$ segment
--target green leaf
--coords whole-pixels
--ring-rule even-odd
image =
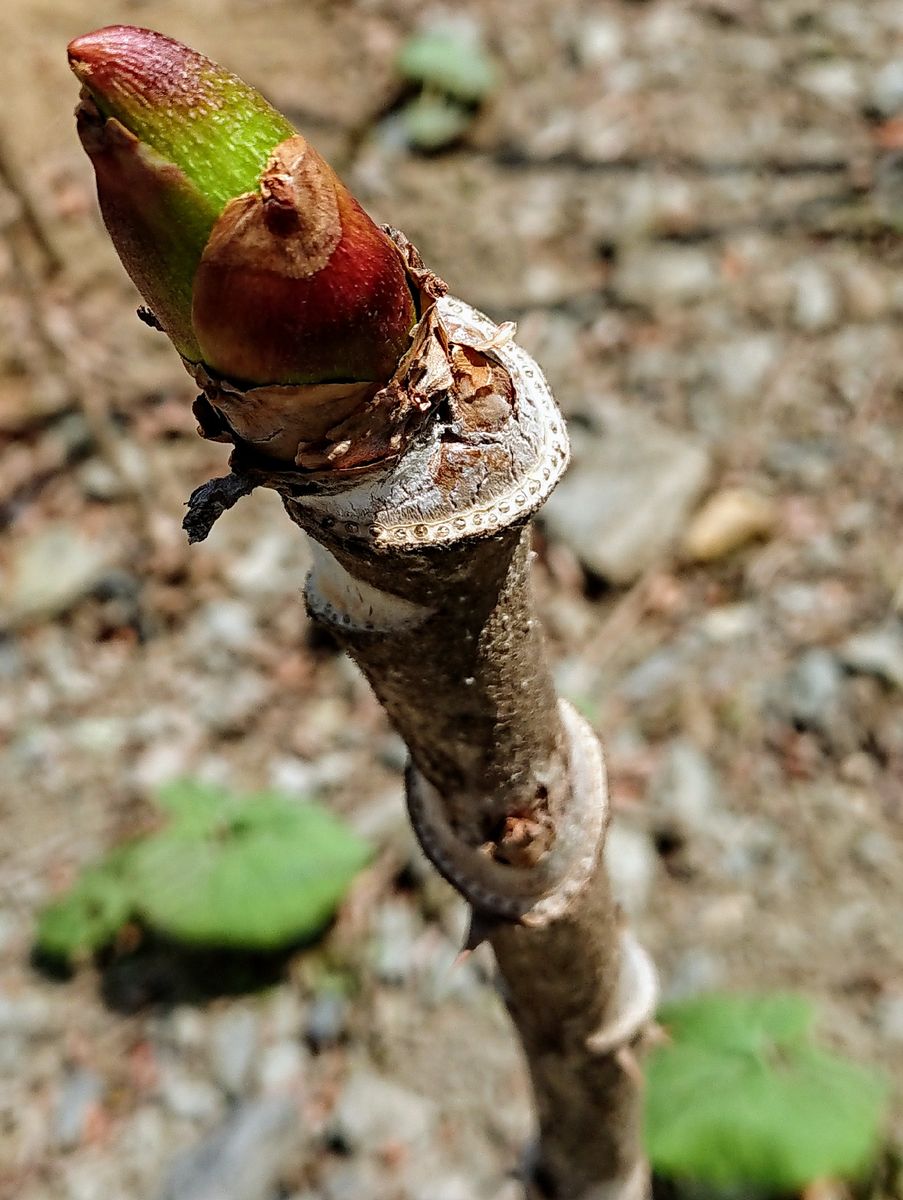
[[[744,1183],[790,1190],[823,1176],[855,1176],[869,1163],[879,1135],[886,1091],[884,1081],[864,1069],[820,1049],[811,1042],[812,1007],[801,997],[776,994],[753,997],[711,996],[668,1007],[658,1015],[672,1040],[649,1056],[645,1116],[647,1147],[655,1170],[665,1175],[719,1185]]]
[[[181,791],[170,789],[165,802],[179,813],[170,825],[136,851],[130,879],[136,913],[149,925],[169,935],[191,943],[261,949],[273,948],[318,933],[329,921],[351,881],[369,857],[369,847],[323,807],[266,794],[244,798],[220,796],[214,805],[211,790],[195,785],[180,785]]]
[[[401,114],[406,140],[410,146],[423,151],[439,150],[455,141],[464,134],[472,121],[472,114],[459,104],[432,93],[423,93],[407,104]]]
[[[128,886],[124,874],[131,852],[130,845],[108,856],[102,863],[84,870],[74,885],[64,897],[46,907],[39,916],[36,938],[37,949],[48,956],[69,960],[98,949],[110,941],[129,918],[131,906]]]
[[[485,98],[496,86],[496,71],[487,53],[477,38],[452,29],[442,30],[438,29],[411,37],[401,50],[397,62],[399,72],[411,81],[444,93],[453,98],[466,103],[474,104]]]
[[[316,934],[328,923],[353,878],[370,857],[369,847],[326,809],[273,794],[238,796],[196,781],[182,780],[165,787],[158,798],[169,820],[159,831],[121,846],[99,864],[86,868],[68,894],[44,910],[38,922],[37,945],[43,953],[68,959],[106,945],[130,918],[139,917],[147,926],[188,943],[252,949],[272,949]]]

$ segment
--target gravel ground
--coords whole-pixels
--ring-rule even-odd
[[[225,450],[195,437],[189,383],[164,340],[132,319],[136,299],[101,231],[90,174],[69,117],[77,90],[65,67],[65,41],[111,19],[147,23],[196,45],[263,87],[335,163],[373,214],[404,229],[453,290],[499,319],[517,319],[520,340],[542,363],[574,430],[574,466],[538,525],[536,581],[562,691],[592,719],[609,752],[616,820],[608,853],[617,891],[658,963],[668,997],[718,988],[798,988],[818,1001],[825,1037],[854,1057],[903,1079],[903,491],[900,363],[903,359],[903,10],[892,0],[561,0],[485,0],[456,9],[484,35],[502,82],[456,147],[420,157],[399,139],[396,53],[409,34],[443,13],[406,0],[157,3],[9,0],[0,15],[0,41],[10,47],[0,128],[0,1152],[0,1195],[21,1200],[515,1200],[513,1171],[529,1125],[525,1079],[483,956],[454,966],[463,917],[455,897],[426,871],[405,827],[401,799],[404,752],[358,674],[309,626],[299,597],[309,551],[272,496],[256,494],[222,519],[208,542],[189,551],[179,529],[185,496],[225,464]],[[144,941],[54,980],[31,964],[35,913],[87,863],[146,822],[155,788],[185,774],[233,788],[318,796],[368,834],[380,851],[322,944],[254,965]],[[898,1084],[891,1137],[903,1135],[903,1101]]]

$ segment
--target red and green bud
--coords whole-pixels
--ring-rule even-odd
[[[387,235],[366,215],[325,161],[258,92],[204,56],[161,34],[128,26],[113,26],[76,39],[69,45],[69,60],[84,89],[77,115],[79,134],[95,168],[101,211],[115,247],[136,286],[183,357],[239,384],[297,384],[347,380],[385,382],[406,350],[417,315],[402,256]]]

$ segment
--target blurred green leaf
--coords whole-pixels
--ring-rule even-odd
[[[194,795],[182,815],[137,851],[132,870],[132,886],[137,914],[149,925],[186,942],[260,949],[271,948],[318,933],[330,919],[353,878],[369,857],[369,847],[322,807],[309,803],[297,803],[276,795],[264,794],[239,801],[227,797],[216,810],[207,808],[204,797]]]
[[[452,143],[464,134],[472,121],[474,115],[459,104],[432,93],[423,93],[405,106],[401,115],[407,143],[416,149],[424,151],[436,151]]]
[[[39,923],[36,942],[43,952],[66,959],[108,943],[127,920],[136,916],[150,927],[185,942],[249,949],[272,949],[316,934],[329,922],[351,881],[370,856],[369,847],[324,807],[267,793],[249,796],[224,795],[219,789],[189,780],[169,785],[158,798],[169,819],[160,830],[115,851],[100,864],[87,868],[67,895],[43,911]]]
[[[130,895],[125,870],[129,861],[131,845],[112,853],[100,864],[86,868],[69,891],[59,900],[50,904],[40,914],[36,935],[36,944],[40,951],[53,958],[72,959],[100,948],[112,939],[129,918],[131,911]]]
[[[495,88],[497,80],[494,65],[478,38],[451,29],[429,31],[411,37],[402,48],[397,61],[398,70],[405,78],[465,103],[474,104],[482,100]]]
[[[756,997],[710,996],[667,1007],[658,1016],[672,1041],[649,1056],[645,1116],[647,1146],[654,1168],[663,1175],[720,1185],[744,1183],[790,1190],[824,1176],[855,1176],[869,1163],[879,1135],[886,1089],[881,1078],[814,1045],[810,1035],[814,1011],[802,997],[775,994]]]

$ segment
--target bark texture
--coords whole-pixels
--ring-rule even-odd
[[[505,331],[455,300],[442,298],[432,316],[453,369],[431,417],[397,459],[359,477],[307,477],[235,458],[235,475],[198,490],[187,522],[193,538],[201,537],[217,514],[258,483],[279,489],[290,518],[315,538],[314,564],[306,589],[308,607],[358,663],[411,752],[406,787],[411,820],[426,855],[472,906],[472,942],[489,938],[499,963],[502,992],[524,1048],[536,1099],[540,1133],[526,1170],[528,1196],[537,1200],[642,1200],[649,1183],[640,1140],[640,1077],[630,1048],[639,1040],[655,1006],[655,978],[648,958],[622,927],[609,891],[602,856],[609,809],[601,752],[590,727],[557,697],[529,583],[529,515],[541,504],[567,463],[567,446],[561,420],[541,373]]]

